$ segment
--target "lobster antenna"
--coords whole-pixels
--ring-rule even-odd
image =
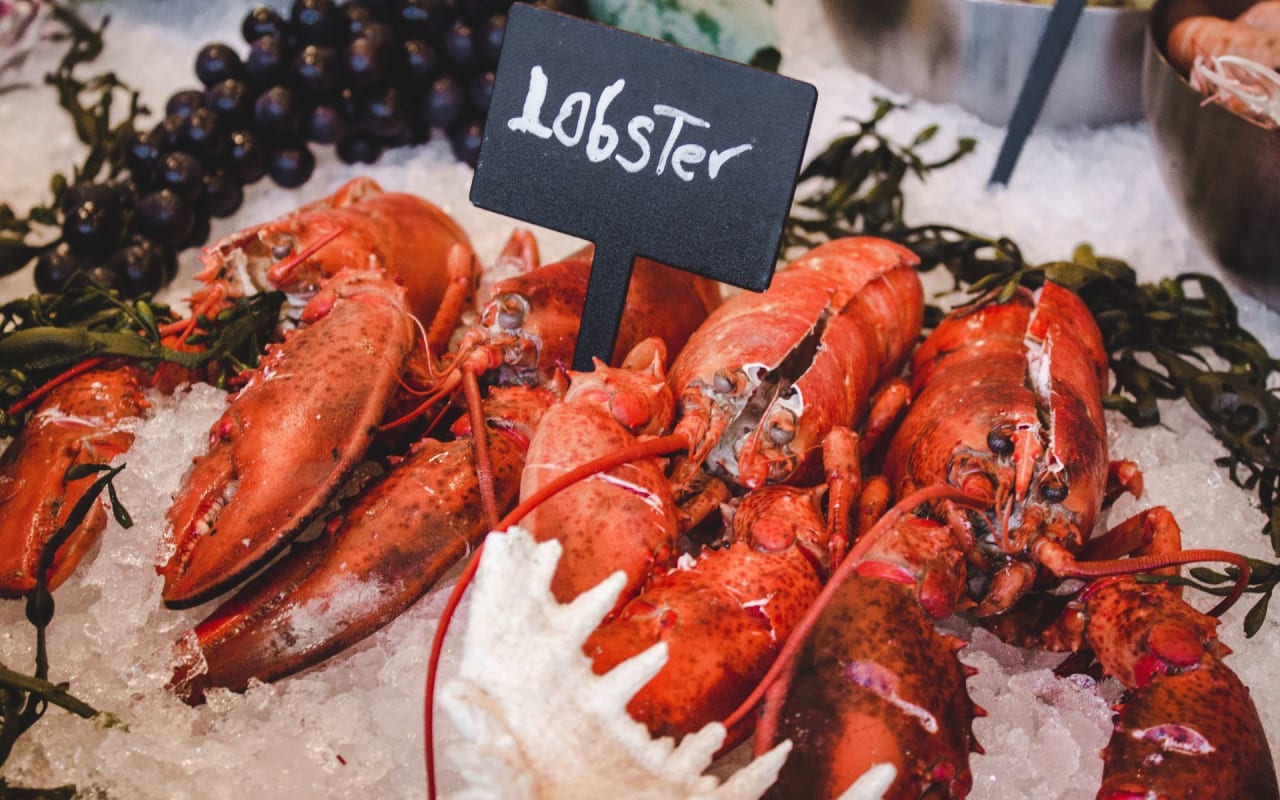
[[[473,370],[463,370],[463,389],[467,402],[472,431],[472,437],[477,479],[482,502],[488,524],[496,530],[499,525],[499,513],[495,494],[492,465],[488,443],[488,428],[476,375]]]
[[[63,371],[12,404],[6,413],[16,416],[46,396],[59,386],[84,373],[100,367],[107,362],[107,358],[103,356],[96,356],[84,360]]]
[[[667,455],[687,447],[689,441],[682,435],[670,434],[644,441],[587,462],[555,478],[522,502],[496,524],[493,531],[501,533],[551,497],[583,479],[615,467],[641,459]],[[437,798],[433,734],[434,697],[443,645],[450,624],[463,595],[473,580],[483,551],[483,541],[473,554],[454,586],[438,621],[429,656],[425,683],[424,714],[424,746],[429,800]]]
[[[1246,558],[1240,554],[1216,549],[1193,549],[1164,554],[1157,554],[1121,559],[1084,562],[1077,562],[1062,569],[1060,573],[1063,577],[1086,578],[1090,579],[1115,575],[1149,572],[1166,567],[1213,561],[1230,563],[1238,568],[1238,574],[1231,591],[1207,613],[1217,618],[1235,604],[1247,588],[1251,575],[1251,567]]]

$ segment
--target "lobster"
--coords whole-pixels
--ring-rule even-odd
[[[207,289],[192,300],[196,308],[216,307],[224,296],[245,292],[262,283],[308,297],[297,319],[302,325],[272,347],[212,428],[208,452],[196,459],[167,515],[170,556],[162,567],[165,604],[177,608],[199,604],[233,587],[285,547],[324,507],[363,456],[400,385],[400,376],[417,340],[419,320],[430,321],[427,345],[443,346],[465,306],[475,280],[475,262],[464,234],[447,216],[427,202],[405,195],[383,193],[370,181],[356,179],[334,194],[280,219],[228,237],[205,252]],[[339,378],[335,382],[316,381],[325,374]]]
[[[1102,401],[1107,362],[1100,334],[1083,302],[1068,290],[1048,282],[1034,296],[1023,288],[1007,302],[986,301],[951,314],[927,339],[913,358],[914,402],[888,447],[881,494],[891,487],[902,500],[859,539],[770,672],[767,703],[757,726],[757,750],[785,737],[796,744],[774,790],[777,797],[834,797],[875,762],[892,762],[898,774],[886,797],[964,797],[972,783],[967,754],[977,747],[970,725],[978,710],[963,690],[968,671],[954,656],[963,643],[935,631],[930,621],[962,609],[997,622],[1048,648],[1092,652],[1104,670],[1128,688],[1108,751],[1101,798],[1176,797],[1277,797],[1275,772],[1256,711],[1240,681],[1222,663],[1213,619],[1187,606],[1172,587],[1140,583],[1129,575],[1207,559],[1229,560],[1241,570],[1231,603],[1248,580],[1248,563],[1237,555],[1210,550],[1179,550],[1180,531],[1168,510],[1151,508],[1096,539],[1089,536],[1104,504],[1124,490],[1141,493],[1141,476],[1130,463],[1108,465]],[[1047,616],[1051,624],[1032,630],[1017,604],[1047,600],[1064,578],[1091,581]]]
[[[54,387],[35,408],[30,421],[0,459],[0,596],[13,597],[27,594],[36,587],[38,563],[44,547],[67,520],[72,509],[95,479],[91,476],[68,480],[68,471],[80,464],[106,463],[130,448],[134,437],[128,421],[141,417],[148,405],[139,373],[131,367],[96,369],[80,373]],[[54,554],[45,585],[51,591],[62,583],[97,541],[107,522],[105,499],[95,505]]]
[[[590,264],[590,250],[550,265],[539,265],[536,241],[526,232],[515,232],[498,259],[521,273],[495,284],[477,325],[462,330],[457,349],[441,357],[442,366],[410,355],[404,381],[416,388],[395,401],[383,429],[399,427],[405,403],[429,405],[464,384],[467,373],[492,385],[483,399],[474,379],[466,400],[472,415],[455,423],[455,438],[443,442],[428,431],[359,500],[330,519],[319,539],[295,547],[210,615],[179,647],[180,661],[172,683],[189,701],[199,701],[210,686],[243,690],[249,679],[274,680],[313,665],[378,629],[427,591],[515,501],[527,447],[543,411],[562,393],[557,368],[570,361]],[[633,275],[620,343],[634,339],[642,328],[656,329],[678,347],[719,298],[715,283],[677,272],[654,262],[640,260]],[[357,613],[336,599],[354,590],[371,596]],[[229,264],[245,260],[238,250],[221,245],[215,258]],[[300,636],[292,623],[304,617],[325,635]],[[331,358],[336,348],[322,343],[304,348],[318,358]],[[303,229],[322,237],[327,229],[314,223]],[[242,234],[232,237],[232,242],[260,241]],[[473,436],[476,425],[489,434]],[[290,336],[306,336],[307,328]]]
[[[690,457],[676,471],[713,459],[708,471],[751,490],[736,504],[728,541],[675,568],[651,575],[643,592],[593,634],[586,646],[598,674],[662,640],[668,644],[669,661],[628,707],[656,735],[682,736],[728,715],[758,681],[840,557],[848,537],[850,510],[860,491],[859,451],[871,452],[899,406],[901,394],[876,391],[892,381],[919,336],[924,303],[912,253],[884,240],[848,237],[819,247],[786,266],[766,293],[734,297],[702,326],[672,365],[671,383],[682,399],[683,415],[674,430]],[[815,453],[822,453],[828,481],[815,489],[783,485],[808,478]],[[871,412],[862,441],[849,430]],[[820,504],[827,494],[830,521],[823,521]],[[743,724],[729,734],[736,739],[750,731]]]
[[[835,472],[832,538],[843,541],[857,457],[847,428],[869,411],[875,390],[897,372],[918,337],[924,303],[912,253],[887,241],[862,237],[829,243],[788,265],[763,295],[737,295],[711,314],[676,357],[668,381],[684,413],[671,434],[627,445],[634,433],[659,434],[667,421],[660,386],[620,382],[610,372],[576,375],[567,402],[548,411],[531,445],[519,506],[501,524],[530,515],[523,523],[537,539],[558,538],[565,549],[551,584],[554,596],[566,603],[617,569],[627,576],[612,615],[586,645],[598,673],[657,641],[667,641],[672,659],[633,707],[654,732],[684,735],[732,707],[761,675],[777,646],[816,590],[841,546],[831,544],[816,506],[825,490],[766,487],[744,500],[734,517],[741,542],[676,567],[676,538],[729,495],[720,477],[696,474],[709,455],[716,460],[709,470],[738,484],[807,478],[815,450],[829,449]],[[683,510],[649,455],[685,453],[676,469]],[[659,377],[658,357],[643,347],[630,356],[629,366],[648,364],[648,381]],[[436,632],[435,653],[440,648],[451,610],[467,581],[463,576]],[[733,653],[737,658],[704,659],[709,653]],[[436,672],[430,667],[428,704]],[[786,424],[788,437],[771,432]],[[677,690],[690,673],[697,679]],[[428,765],[433,763],[428,729]]]

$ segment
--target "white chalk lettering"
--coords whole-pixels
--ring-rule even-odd
[[[551,138],[552,130],[540,122],[541,109],[544,102],[548,83],[545,73],[537,64],[530,69],[530,81],[529,90],[526,95],[521,116],[509,120],[507,124],[510,130],[518,132],[530,133],[542,139]]]
[[[619,136],[614,126],[604,123],[603,118],[609,105],[625,86],[625,79],[619,79],[603,90],[596,108],[586,147],[587,158],[592,162],[596,163],[606,160],[617,147]],[[608,144],[601,144],[602,140]]]
[[[683,180],[687,182],[692,180],[695,176],[693,172],[687,169],[686,166],[700,164],[706,156],[706,151],[704,147],[694,144],[683,144],[676,148],[672,157],[672,168],[674,173]]]
[[[572,93],[566,97],[557,116],[552,125],[552,129],[557,139],[567,147],[574,147],[580,140],[584,131],[591,98],[588,93],[579,91]],[[573,113],[573,106],[576,103],[580,105],[576,129],[573,135],[569,136],[564,129],[563,124]]]
[[[662,174],[672,149],[680,133],[685,122],[700,127],[710,128],[710,123],[670,106],[659,104],[654,106],[654,114],[658,116],[668,116],[674,119],[671,130],[660,156],[656,171],[657,174]]]
[[[708,166],[708,174],[711,179],[715,179],[724,163],[733,157],[752,150],[752,144],[742,144],[724,151],[713,150],[710,156]]]
[[[626,79],[619,78],[602,89],[592,110],[593,96],[585,91],[574,91],[565,96],[550,127],[542,121],[543,108],[546,104],[550,80],[539,64],[530,68],[529,83],[520,115],[509,119],[506,126],[513,132],[530,134],[542,139],[554,139],[567,148],[577,148],[586,134],[585,153],[589,162],[598,163],[612,159],[628,173],[638,173],[652,166],[655,175],[664,175],[668,166],[680,181],[691,182],[703,175],[710,180],[717,179],[727,162],[753,150],[753,144],[741,144],[723,149],[709,149],[708,145],[694,139],[705,138],[712,127],[712,122],[664,102],[652,105],[653,118],[643,113],[633,116],[626,122],[625,129],[636,150],[633,158],[619,153],[621,121],[614,123],[607,120],[610,106],[626,87]],[[656,164],[650,164],[653,153],[651,139],[656,127],[655,117],[668,117],[671,121]],[[693,129],[701,129],[704,133],[694,133]],[[705,173],[698,168],[705,164]]]
[[[633,160],[624,159],[621,155],[615,156],[615,160],[628,172],[633,173],[643,170],[647,165],[651,155],[650,145],[647,137],[642,135],[641,131],[652,133],[656,122],[650,117],[639,115],[630,120],[627,127],[628,134],[631,139],[640,149],[640,156]]]

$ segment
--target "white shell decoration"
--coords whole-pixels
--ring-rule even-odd
[[[549,585],[561,553],[559,542],[536,543],[526,531],[514,526],[508,533],[488,536],[474,582],[458,674],[442,687],[438,702],[460,731],[461,740],[446,751],[465,783],[452,800],[567,800],[605,798],[612,800],[756,800],[773,784],[791,746],[787,741],[741,768],[724,782],[704,773],[724,739],[725,727],[713,722],[674,746],[672,738],[653,739],[646,728],[626,714],[626,703],[666,663],[666,645],[658,644],[599,677],[581,647],[612,606],[625,580],[620,571],[565,606],[555,601]],[[893,780],[894,767],[879,764],[846,791],[840,800],[877,800]]]

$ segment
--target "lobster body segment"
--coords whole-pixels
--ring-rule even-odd
[[[565,551],[552,582],[552,593],[562,602],[568,602],[618,570],[626,572],[627,580],[618,605],[635,593],[650,571],[673,560],[678,526],[675,503],[659,462],[645,458],[590,477],[554,496],[530,512],[523,522],[538,540],[559,539]],[[658,340],[647,340],[633,350],[623,368],[610,368],[598,362],[593,373],[571,373],[571,383],[563,401],[546,412],[531,442],[521,482],[521,498],[527,498],[552,480],[589,460],[630,446],[638,434],[662,433],[674,415],[673,401],[665,380],[665,350]]]
[[[482,371],[492,371],[489,383],[543,385],[572,363],[593,258],[594,246],[588,246],[557,262],[541,266],[528,262],[524,272],[493,284],[481,313],[479,325],[465,335],[459,350],[464,353],[473,348],[485,355],[478,360]],[[617,365],[636,346],[649,337],[660,339],[669,352],[678,352],[711,311],[721,304],[718,283],[644,258],[635,259],[611,364]],[[520,249],[518,235],[507,248],[507,256],[514,256]]]
[[[107,463],[130,448],[134,437],[126,421],[141,416],[148,405],[134,369],[126,368],[85,372],[58,386],[35,409],[31,421],[0,458],[0,597],[24,595],[35,588],[37,566],[44,546],[67,519],[71,510],[95,478],[91,476],[67,482],[67,470],[80,464]],[[62,583],[100,536],[106,525],[106,510],[100,501],[55,554],[45,585],[51,590]]]

